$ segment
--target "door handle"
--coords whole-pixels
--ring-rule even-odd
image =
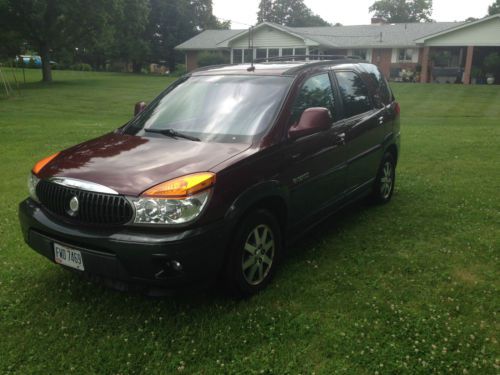
[[[345,144],[345,141],[346,133],[344,132],[337,135],[337,144]]]
[[[379,125],[383,125],[384,124],[385,118],[384,116],[380,116],[378,119],[378,121]]]

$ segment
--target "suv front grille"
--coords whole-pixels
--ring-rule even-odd
[[[117,225],[127,223],[132,219],[133,211],[132,207],[125,197],[118,195],[107,194],[80,190],[51,182],[42,180],[37,185],[36,192],[41,204],[50,211],[67,219],[80,223]],[[75,197],[78,199],[78,209],[74,213],[70,208],[70,200]]]

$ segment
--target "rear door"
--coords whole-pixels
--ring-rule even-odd
[[[291,218],[294,223],[302,222],[333,203],[339,199],[345,187],[345,147],[344,143],[345,131],[342,121],[338,121],[337,106],[328,71],[311,76],[304,81],[295,99],[291,112],[289,123],[289,127],[294,126],[299,120],[304,110],[313,107],[324,107],[330,110],[332,118],[332,124],[330,128],[324,131],[297,139],[288,141],[286,152],[288,161],[284,175],[290,187]]]
[[[368,87],[358,72],[349,70],[334,71],[337,82],[342,103],[342,116],[345,121],[346,130],[347,166],[346,187],[348,193],[367,187],[371,184],[376,176],[383,152],[382,145],[384,137],[384,109],[377,108],[371,97]]]

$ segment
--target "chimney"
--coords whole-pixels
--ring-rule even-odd
[[[375,16],[371,18],[371,24],[374,25],[382,25],[387,23],[387,21],[384,17],[380,16]]]

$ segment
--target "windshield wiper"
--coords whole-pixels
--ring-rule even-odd
[[[197,142],[201,141],[199,138],[181,133],[173,129],[152,129],[148,128],[150,129],[144,129],[145,132],[156,133],[175,138],[182,138]]]

